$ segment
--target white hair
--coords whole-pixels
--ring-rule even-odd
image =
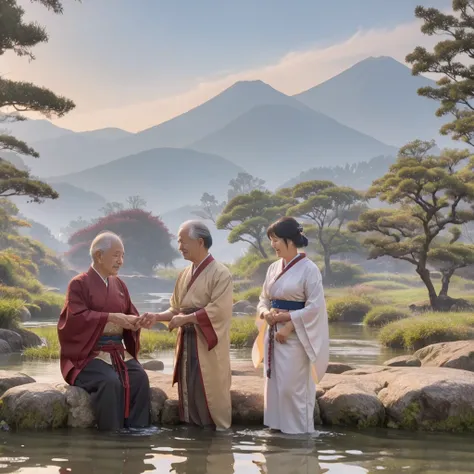
[[[209,228],[202,222],[198,220],[188,220],[181,224],[180,230],[187,229],[189,237],[194,240],[201,238],[203,239],[206,249],[209,249],[212,245],[212,237]]]
[[[94,254],[98,251],[104,252],[112,247],[113,243],[118,242],[123,245],[121,238],[116,234],[112,232],[106,231],[108,232],[103,232],[97,235],[92,242],[90,248],[89,252],[92,259],[94,258]]]

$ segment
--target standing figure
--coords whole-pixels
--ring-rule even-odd
[[[230,331],[233,303],[233,286],[232,275],[226,266],[216,261],[209,252],[213,240],[207,226],[198,221],[187,221],[179,228],[178,241],[179,250],[185,259],[193,262],[179,274],[170,302],[170,309],[161,313],[145,313],[138,324],[149,329],[156,322],[169,322],[168,326],[170,330],[178,328],[173,384],[178,383],[180,418],[182,422],[200,426],[208,426],[221,431],[230,427],[232,414],[230,391],[231,383],[230,350]]]
[[[314,411],[316,400],[316,382],[320,382],[326,371],[329,359],[329,338],[328,321],[321,274],[317,266],[303,253],[298,253],[298,248],[307,246],[308,240],[303,234],[303,229],[293,217],[283,217],[270,226],[266,232],[272,247],[280,259],[269,266],[257,309],[259,332],[252,351],[252,359],[256,368],[264,358],[265,380],[265,395],[264,424],[270,428],[289,434],[314,433]]]
[[[113,233],[107,232],[98,235],[91,244],[90,253],[93,263],[87,272],[75,276],[69,283],[66,295],[66,300],[57,325],[60,348],[60,366],[63,377],[68,384],[81,387],[91,394],[91,399],[99,430],[114,431],[127,427],[134,428],[145,427],[150,424],[150,390],[148,377],[138,360],[140,330],[136,326],[139,314],[131,301],[127,287],[117,275],[123,263],[124,249],[121,239]]]

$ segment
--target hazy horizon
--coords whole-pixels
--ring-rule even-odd
[[[369,56],[390,56],[403,63],[408,52],[418,44],[431,46],[437,39],[422,35],[414,15],[417,4],[447,9],[451,0],[421,0],[381,4],[376,0],[366,0],[356,5],[350,0],[343,0],[333,7],[320,1],[301,0],[296,7],[280,0],[254,3],[249,0],[224,6],[215,0],[204,0],[197,5],[188,0],[180,3],[143,1],[139,8],[124,0],[116,0],[112,11],[110,2],[100,2],[64,0],[64,15],[53,15],[40,5],[21,0],[27,18],[36,20],[46,27],[50,42],[34,47],[35,62],[9,53],[2,56],[4,76],[11,79],[30,81],[76,101],[76,109],[61,119],[52,121],[55,125],[75,131],[86,131],[112,127],[134,132],[165,122],[203,103],[240,80],[261,80],[285,94],[294,95],[321,83]]]

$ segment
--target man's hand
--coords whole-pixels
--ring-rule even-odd
[[[121,313],[109,313],[109,321],[125,329],[134,331],[138,329],[136,325],[137,321],[137,317],[133,315],[128,315]]]
[[[157,314],[153,313],[146,312],[138,318],[137,319],[136,324],[137,328],[143,328],[150,329],[156,322],[156,318]]]
[[[170,331],[176,328],[178,328],[187,323],[187,316],[182,314],[180,314],[173,316],[173,317],[170,321],[168,327]]]
[[[286,343],[287,340],[289,336],[292,332],[293,331],[293,327],[292,323],[286,323],[275,335],[275,340],[283,344]]]

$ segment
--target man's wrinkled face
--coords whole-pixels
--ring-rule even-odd
[[[193,261],[198,258],[201,252],[203,245],[202,239],[192,239],[189,237],[189,233],[188,229],[184,228],[179,230],[178,235],[178,248],[184,259]]]
[[[114,241],[110,248],[103,252],[98,251],[97,258],[97,263],[104,274],[108,276],[113,276],[117,275],[124,261],[124,248],[122,244],[118,241]]]

